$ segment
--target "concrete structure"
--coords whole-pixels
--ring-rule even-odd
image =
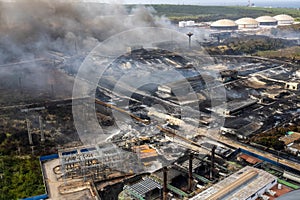
[[[259,26],[259,22],[252,18],[242,18],[240,19],[235,21],[236,24],[238,25],[239,29],[249,29],[258,28]]]
[[[277,178],[274,176],[262,170],[248,166],[242,169],[216,184],[192,198],[190,200],[204,200],[208,199],[210,200],[227,199],[250,200],[254,200],[263,195],[267,191],[277,184]]]
[[[223,19],[219,20],[215,22],[212,23],[210,27],[213,29],[224,30],[236,30],[238,29],[238,25],[232,20],[226,19]]]
[[[278,25],[278,21],[274,18],[270,16],[262,16],[257,18],[256,17],[256,21],[258,21],[260,26],[265,27],[273,27]]]
[[[285,89],[294,90],[296,91],[299,90],[300,86],[299,83],[295,82],[286,82],[285,87]]]
[[[294,23],[294,18],[289,15],[283,14],[279,15],[274,16],[274,20],[275,18],[278,22],[278,25],[290,25]]]

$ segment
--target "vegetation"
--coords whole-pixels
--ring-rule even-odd
[[[251,142],[253,142],[264,146],[268,148],[272,148],[276,150],[284,150],[285,145],[283,141],[279,141],[279,138],[285,135],[287,133],[285,132],[292,131],[299,132],[300,130],[300,126],[294,125],[290,126],[285,128],[286,127],[283,127],[275,128],[266,132],[261,133],[256,135],[251,138]]]
[[[215,55],[222,54],[236,55],[247,54],[253,54],[259,51],[277,50],[288,46],[292,45],[292,42],[289,42],[282,39],[271,38],[266,36],[243,36],[245,37],[234,38],[230,38],[226,40],[221,44],[223,45],[207,47],[207,51],[211,54]]]
[[[42,175],[38,159],[33,157],[25,156],[27,157],[7,156],[0,156],[0,200],[14,199],[18,199],[36,195],[45,194],[45,189],[43,183]]]
[[[290,60],[294,62],[300,62],[300,48],[299,46],[295,46],[295,47],[284,48],[279,50],[273,51],[275,50],[269,51],[260,51],[255,54],[258,56],[270,58],[273,58],[283,60]]]
[[[272,16],[280,14],[288,14],[296,18],[300,18],[300,14],[299,10],[295,9],[281,8],[267,8],[259,7],[225,6],[207,6],[185,5],[150,5],[154,8],[158,15],[164,15],[168,17],[173,21],[187,20],[189,19],[193,20],[206,21],[214,21],[223,18],[228,18],[234,20],[238,19],[242,17],[251,17],[255,18],[264,15],[270,15]]]
[[[66,106],[58,108],[54,107],[48,110],[33,112],[25,114],[16,109],[1,110],[0,127],[0,200],[17,199],[44,194],[45,190],[43,183],[42,173],[39,162],[39,156],[57,153],[57,145],[63,145],[75,138],[71,107]],[[40,115],[47,123],[45,122],[44,132],[46,139],[45,143],[41,142],[38,119]],[[34,146],[31,147],[29,143],[26,123],[25,118],[30,119],[32,136]],[[57,133],[55,131],[58,126],[63,134]]]

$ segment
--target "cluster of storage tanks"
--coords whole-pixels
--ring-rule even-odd
[[[273,17],[269,16],[262,16],[255,19],[253,18],[247,18],[249,17],[239,19],[235,21],[228,19],[222,19],[214,22],[209,26],[213,29],[229,30],[246,29],[253,29],[261,27],[274,27],[282,25],[290,25],[294,23],[294,18],[290,16],[285,14],[281,14]],[[179,27],[194,26],[195,22],[194,21],[190,21],[184,22],[186,21],[182,21],[180,22],[179,23]]]

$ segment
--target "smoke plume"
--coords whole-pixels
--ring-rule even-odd
[[[58,0],[18,0],[14,2],[1,2],[0,5],[0,64],[17,61],[24,59],[31,54],[35,56],[49,50],[59,51],[65,54],[73,54],[79,51],[88,51],[94,47],[98,41],[102,41],[111,36],[122,31],[136,27],[155,26],[160,26],[161,20],[153,16],[153,10],[142,7],[134,8],[130,9],[118,4],[108,4],[75,2],[70,2],[66,3]]]

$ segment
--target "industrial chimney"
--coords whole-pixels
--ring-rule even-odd
[[[163,170],[163,200],[167,200],[168,191],[167,186],[167,167],[164,167]]]
[[[193,155],[190,151],[189,158],[189,167],[188,171],[189,169],[188,176],[189,176],[188,183],[188,190],[191,191],[193,186],[193,182],[192,169],[193,171],[192,163],[193,159]]]
[[[210,179],[213,179],[214,178],[214,174],[215,162],[215,151],[217,147],[215,144],[212,149],[211,160],[211,168],[210,175]]]

